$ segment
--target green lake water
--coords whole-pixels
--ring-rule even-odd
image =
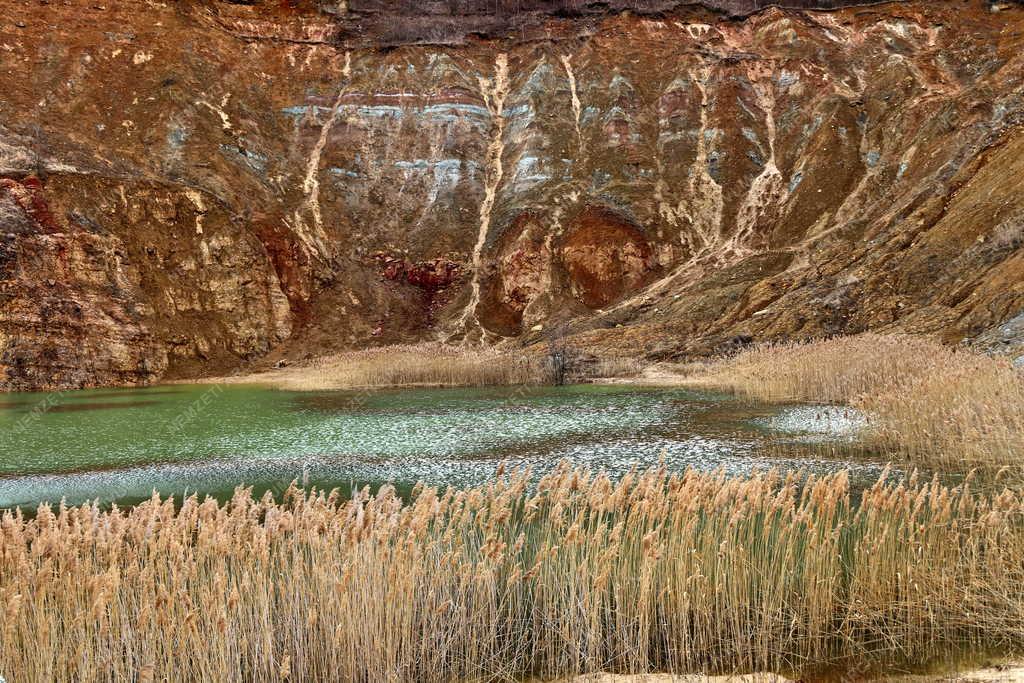
[[[664,462],[672,470],[721,468],[736,474],[762,469],[807,469],[818,473],[849,466],[835,451],[851,456],[847,442],[862,420],[844,409],[815,406],[768,407],[752,405],[722,396],[681,390],[597,385],[534,388],[439,389],[297,393],[240,385],[173,385],[139,389],[0,395],[0,508],[66,500],[70,505],[92,499],[129,504],[148,497],[154,489],[165,495],[196,492],[224,497],[240,484],[278,492],[294,479],[311,486],[342,488],[391,482],[404,491],[420,480],[433,485],[470,485],[488,481],[500,465],[529,465],[539,474],[564,459],[615,475]],[[854,472],[866,481],[878,476],[881,468],[858,459]]]

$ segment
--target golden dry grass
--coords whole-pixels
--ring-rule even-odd
[[[1024,646],[1024,505],[1017,493],[983,494],[933,483],[876,484],[857,505],[844,473],[805,482],[793,474],[730,479],[721,474],[631,474],[620,482],[563,467],[530,489],[524,472],[479,488],[442,493],[422,487],[406,505],[387,488],[374,498],[364,492],[350,501],[290,490],[281,504],[240,491],[225,505],[188,499],[181,507],[155,498],[128,511],[41,508],[32,521],[7,512],[0,521],[0,671],[14,680],[137,681],[503,681],[571,676],[587,672],[696,672],[771,671],[799,674],[823,667],[887,668],[895,663],[920,663],[965,649],[1010,654]]]
[[[553,384],[558,376],[551,356],[540,347],[529,350],[500,349],[485,347],[459,347],[427,342],[413,345],[398,345],[346,352],[320,358],[308,363],[260,373],[215,380],[220,382],[268,384],[285,390],[308,391],[394,387],[467,387]],[[563,380],[571,382],[610,377],[631,377],[640,373],[642,366],[639,359],[632,357],[604,357],[583,362],[572,350]]]
[[[634,378],[642,374],[646,363],[639,358],[627,356],[614,357],[610,356],[599,358],[592,368],[588,372],[588,378],[602,379],[625,378]]]
[[[822,341],[756,347],[724,359],[692,368],[687,382],[724,389],[749,398],[766,401],[808,401],[850,404],[866,412],[872,423],[866,438],[880,450],[921,466],[964,470],[977,467],[1021,469],[1024,452],[1024,375],[1009,362],[964,349],[952,348],[927,339],[866,334]]]
[[[400,386],[493,386],[539,384],[547,382],[549,372],[544,358],[486,348],[461,348],[432,343],[413,345],[391,346],[348,352],[315,360],[309,365],[293,367],[263,376],[280,388],[299,391]]]
[[[902,386],[930,373],[944,374],[951,361],[960,357],[956,352],[943,345],[921,338],[866,334],[804,343],[767,344],[753,347],[731,356],[696,367],[693,380],[730,391],[750,399],[771,402],[808,401],[836,403],[848,403],[868,393],[878,393]]]

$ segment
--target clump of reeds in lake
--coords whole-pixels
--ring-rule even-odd
[[[1008,654],[1024,647],[1024,503],[1017,493],[983,494],[932,483],[876,484],[857,502],[843,473],[818,479],[768,473],[733,480],[720,473],[630,474],[620,481],[562,467],[531,488],[525,472],[501,478],[488,486],[442,493],[420,486],[406,504],[389,488],[343,501],[334,496],[290,490],[281,502],[254,500],[242,489],[227,503],[153,499],[130,510],[42,509],[30,520],[8,511],[0,521],[0,671],[13,680],[436,681],[550,678],[588,672],[699,672],[774,671],[796,675],[820,668],[853,666],[860,672],[924,663],[966,650]]]
[[[457,347],[439,343],[422,343],[413,345],[396,345],[341,353],[317,359],[307,364],[288,367],[282,370],[239,378],[234,381],[264,381],[284,389],[295,390],[315,390],[426,386],[457,387],[544,385],[583,381],[598,377],[624,377],[639,374],[641,366],[638,359],[630,357],[582,358],[574,351],[537,348],[529,351],[478,347]]]
[[[723,359],[692,368],[689,382],[721,388],[755,400],[846,403],[866,411],[872,429],[864,437],[885,452],[922,466],[964,470],[979,467],[1021,469],[1024,452],[1024,374],[1006,359],[993,358],[967,349],[949,347],[925,338],[867,334],[811,342],[758,346]]]
[[[415,345],[389,346],[342,353],[315,360],[310,365],[289,368],[273,381],[283,388],[297,390],[341,389],[398,386],[494,386],[547,384],[549,372],[545,359],[540,355],[530,356],[487,348],[459,348],[436,343],[424,343]]]

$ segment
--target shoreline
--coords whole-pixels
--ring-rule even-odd
[[[315,358],[312,362],[262,369],[238,374],[168,380],[160,383],[167,385],[210,384],[248,384],[291,391],[352,391],[436,388],[459,388],[513,386],[557,386],[542,382],[500,383],[478,383],[474,382],[458,383],[436,381],[418,382],[393,382],[366,384],[343,384],[332,378],[325,367],[317,367],[317,362],[327,366],[337,363],[348,354]],[[674,386],[715,389],[682,375],[665,370],[660,364],[655,363],[641,369],[636,375],[613,375],[571,378],[565,385],[601,384],[646,387],[670,387]],[[536,362],[534,358],[523,356],[520,360],[525,363]],[[415,347],[397,347],[403,352],[407,350],[415,353]]]
[[[573,678],[561,679],[555,683],[794,683],[794,680],[778,674],[768,673],[760,673],[729,675],[669,674],[620,674],[599,673],[581,675]],[[892,683],[1024,683],[1024,663],[1008,663],[989,665],[973,669],[957,670],[944,673],[897,675],[878,677],[868,677],[864,679]]]

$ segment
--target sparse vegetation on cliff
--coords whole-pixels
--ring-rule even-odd
[[[916,667],[967,650],[1007,655],[1024,646],[1024,507],[1018,494],[987,495],[931,484],[879,482],[857,502],[844,474],[804,481],[796,473],[729,479],[721,474],[630,474],[620,482],[563,467],[531,488],[521,473],[472,490],[444,492],[421,487],[406,504],[389,488],[342,502],[336,496],[288,490],[280,504],[239,491],[229,503],[153,499],[128,511],[42,508],[32,521],[7,511],[0,521],[0,596],[5,617],[0,627],[0,670],[23,680],[411,681],[514,680],[529,676],[554,677],[599,670],[697,672],[773,671],[805,676],[817,669],[854,667],[859,675],[895,665]]]
[[[1020,473],[1024,451],[1024,373],[1005,360],[919,338],[867,334],[821,341],[756,347],[717,361],[691,367],[687,382],[725,389],[752,399],[771,402],[808,401],[850,404],[867,412],[872,427],[864,437],[885,452],[925,467],[962,470],[978,467],[993,469],[1008,467]]]

